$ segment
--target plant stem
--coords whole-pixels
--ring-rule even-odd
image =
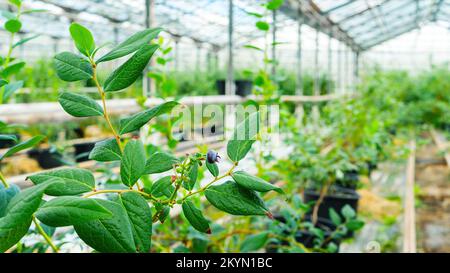
[[[104,112],[103,116],[111,130],[116,140],[121,151],[123,152],[123,149],[122,144],[120,140],[120,136],[119,136],[114,128],[110,119],[106,104],[106,95],[98,80],[97,75],[96,65],[94,61],[95,60],[90,59],[91,64],[93,69],[93,75],[92,79],[94,82],[96,86],[101,97]]]
[[[34,215],[33,214],[33,219],[32,217],[33,222],[35,225],[39,233],[43,236],[46,241],[51,247],[55,253],[58,253],[58,249],[54,244],[51,239],[46,233],[36,219]]]
[[[113,189],[109,190],[100,190],[89,193],[83,196],[85,198],[87,198],[98,194],[111,193],[118,193],[133,192],[138,193],[152,200],[157,202],[158,200],[151,195],[147,193],[144,192],[131,189],[121,190],[116,190]]]
[[[235,162],[233,165],[224,175],[216,177],[210,182],[200,189],[196,191],[189,193],[182,198],[181,201],[183,201],[189,197],[196,194],[203,192],[211,185],[216,182],[230,175],[235,168],[237,166],[238,162]]]
[[[5,188],[9,188],[9,185],[6,180],[2,173],[0,171],[0,180],[4,186]]]

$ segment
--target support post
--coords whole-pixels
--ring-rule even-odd
[[[354,89],[356,92],[357,87],[360,82],[360,52],[358,51],[356,51],[354,55],[354,73],[355,85]]]
[[[195,69],[196,73],[196,77],[198,77],[199,72],[200,74],[201,58],[201,50],[202,44],[200,42],[196,41],[195,40],[196,50],[196,64]]]
[[[302,49],[302,36],[303,18],[301,13],[300,10],[298,15],[297,36],[297,66],[296,71],[297,75],[296,80],[296,92],[295,90],[296,95],[303,95],[303,74],[302,76],[303,71],[302,60],[303,62]],[[304,111],[303,106],[300,102],[296,107],[297,125],[301,126],[303,122]]]
[[[277,11],[273,9],[272,16],[273,21],[272,26],[273,24],[272,31],[272,71],[272,75],[275,75],[276,73],[277,62],[276,49],[276,39],[277,29],[276,25],[277,21]]]
[[[338,74],[337,81],[337,88],[340,93],[342,92],[343,88],[342,82],[343,84],[342,75],[342,43],[341,41],[338,47],[338,61],[337,65],[338,67],[337,76]]]
[[[180,50],[179,45],[180,41],[180,37],[176,36],[174,38],[175,45],[174,52],[174,61],[175,71],[177,71],[178,72],[180,68],[180,56],[179,54]]]
[[[348,46],[344,46],[344,92],[347,92],[349,88],[349,55],[349,51],[347,47]]]
[[[319,61],[319,26],[316,27],[315,40],[315,44],[314,65],[314,94],[315,96],[319,96],[321,92],[320,80]],[[315,104],[312,109],[312,115],[314,123],[317,124],[319,120],[320,116],[319,109],[317,104]]]
[[[233,54],[233,0],[229,0],[229,11],[228,15],[229,19],[228,30],[228,58],[227,69],[226,90],[226,95],[233,95],[235,94],[233,78],[234,77]]]
[[[302,55],[302,33],[303,19],[301,14],[299,13],[297,38],[297,68],[296,70],[297,74],[296,95],[303,95],[303,78],[302,74],[303,70],[302,61],[303,56]]]
[[[314,95],[318,96],[319,94],[320,96],[320,82],[319,63],[319,27],[316,28],[315,37],[315,44],[314,63]]]
[[[143,96],[146,97],[154,97],[156,94],[156,90],[151,80],[147,75],[148,70],[149,66],[146,66],[148,67],[144,70],[143,83]],[[145,26],[146,28],[150,28],[154,22],[154,0],[145,0]],[[152,65],[154,61],[151,61],[150,65]]]
[[[327,89],[327,93],[330,94],[332,93],[332,78],[333,80],[332,71],[332,36],[331,29],[329,33],[328,46],[328,74]]]

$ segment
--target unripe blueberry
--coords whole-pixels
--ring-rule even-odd
[[[206,158],[207,156],[207,162],[211,164],[216,163],[214,162],[219,162],[220,157],[217,152],[216,152],[212,150],[208,151]]]

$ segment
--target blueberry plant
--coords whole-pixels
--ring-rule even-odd
[[[250,130],[259,120],[258,112],[253,113],[237,126],[233,137],[227,144],[227,154],[232,164],[230,169],[222,173],[219,170],[220,155],[214,152],[187,154],[181,158],[166,152],[154,152],[148,158],[142,142],[136,138],[129,138],[128,134],[139,129],[153,118],[172,111],[179,103],[170,101],[120,120],[118,128],[112,123],[107,108],[106,95],[126,88],[137,80],[158,48],[152,41],[162,29],[146,29],[133,35],[104,55],[97,58],[98,48],[90,31],[81,25],[74,22],[70,27],[70,34],[80,55],[66,52],[55,55],[55,64],[58,77],[65,81],[94,80],[101,98],[101,104],[87,96],[65,91],[60,94],[59,103],[68,114],[77,117],[102,117],[115,137],[97,143],[89,155],[90,159],[100,162],[120,162],[120,177],[123,187],[119,189],[103,189],[97,186],[95,175],[87,169],[65,168],[36,174],[29,177],[34,186],[22,191],[1,191],[0,252],[6,251],[18,243],[27,232],[32,222],[55,252],[59,249],[42,227],[41,223],[51,227],[73,226],[80,239],[98,252],[149,252],[151,247],[152,224],[167,219],[172,208],[181,205],[183,214],[193,228],[205,234],[211,233],[210,222],[192,199],[203,194],[209,203],[220,210],[233,215],[251,215],[272,216],[258,192],[276,191],[282,193],[281,189],[238,168],[239,162],[247,155],[258,134],[258,130]],[[126,56],[133,54],[102,83],[97,80],[97,69],[100,64]],[[198,180],[198,174],[205,166],[212,175],[212,180],[202,186]],[[166,172],[171,172],[153,182],[143,183],[143,177]],[[239,137],[241,132],[245,132],[245,137]],[[8,151],[2,158],[12,153]]]
[[[43,10],[22,10],[22,0],[9,0],[12,7],[15,7],[16,13],[4,10],[1,11],[1,16],[5,18],[6,20],[3,26],[5,30],[9,33],[9,41],[6,56],[0,56],[0,104],[7,103],[16,91],[23,87],[23,81],[18,81],[14,80],[16,74],[20,72],[25,66],[25,62],[13,57],[14,49],[37,37],[36,35],[30,36],[17,41],[15,40],[16,34],[22,29],[21,15],[36,12],[40,12]],[[18,125],[8,124],[0,120],[0,140],[10,142],[16,145],[7,150],[4,154],[0,154],[0,167],[5,159],[14,155],[21,151],[34,146],[41,142],[45,137],[41,135],[37,135],[23,142],[19,142],[17,135],[10,133],[17,129]],[[0,169],[0,217],[4,216],[5,210],[4,206],[18,191],[18,187],[14,186],[9,186]]]
[[[22,0],[9,0],[11,6],[15,8],[16,13],[4,10],[1,11],[1,14],[6,20],[3,26],[5,30],[9,33],[9,42],[7,48],[7,52],[5,56],[0,56],[0,104],[8,102],[8,101],[16,91],[23,87],[24,81],[15,81],[14,76],[20,72],[25,66],[27,64],[23,61],[13,57],[13,53],[15,49],[38,36],[39,35],[32,35],[16,41],[16,36],[22,28],[21,15],[38,12],[42,12],[43,10],[32,9],[30,10],[22,10]]]

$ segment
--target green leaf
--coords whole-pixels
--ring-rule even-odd
[[[268,31],[270,29],[270,25],[266,22],[262,21],[258,21],[257,23],[256,21],[256,27],[260,30],[264,31]]]
[[[163,114],[169,113],[176,106],[180,104],[174,101],[170,101],[154,107],[150,109],[140,112],[129,117],[124,119],[120,120],[120,127],[119,134],[121,135],[127,133],[132,132],[139,129],[152,119]]]
[[[228,156],[232,161],[237,162],[243,159],[247,154],[250,150],[252,146],[255,141],[253,140],[229,140],[227,144],[227,152]]]
[[[206,162],[206,166],[210,173],[215,177],[217,177],[219,175],[219,171],[218,167],[216,163],[209,163],[207,160]]]
[[[260,192],[265,192],[273,190],[281,194],[284,194],[283,190],[280,188],[267,182],[259,177],[253,176],[243,171],[237,171],[231,174],[235,182],[241,186],[248,189],[253,190]]]
[[[7,207],[11,199],[20,192],[20,190],[18,186],[13,184],[14,185],[11,185],[7,188],[4,187],[3,184],[0,184],[0,218],[4,216],[5,216],[6,210]]]
[[[247,118],[237,126],[233,134],[233,139],[228,142],[227,147],[227,152],[228,156],[231,160],[235,162],[239,161],[245,157],[251,148],[253,143],[255,142],[256,136],[259,131],[259,112],[253,113]]]
[[[145,153],[144,147],[141,141],[137,140],[130,140],[126,145],[124,149],[124,153],[122,159],[120,167],[120,173],[122,181],[126,186],[132,187],[139,179],[144,173],[145,169],[146,158]]]
[[[44,9],[32,9],[28,10],[25,10],[21,12],[22,15],[25,14],[37,13],[44,12],[48,12],[48,10]]]
[[[88,57],[94,52],[95,48],[95,44],[94,39],[91,33],[88,29],[81,25],[77,23],[72,23],[69,29],[72,37],[79,52]]]
[[[252,12],[245,11],[247,14],[257,18],[262,18],[263,16],[263,14]]]
[[[69,52],[63,52],[55,55],[55,66],[57,74],[59,78],[65,81],[71,82],[75,81],[91,79],[93,76],[93,70],[91,64],[85,59],[79,56]]]
[[[266,8],[270,10],[276,10],[278,9],[283,5],[284,1],[285,0],[272,0],[270,1],[266,4]]]
[[[6,102],[14,92],[18,90],[23,87],[24,82],[22,81],[18,81],[16,82],[15,82],[7,84],[4,86],[3,101]]]
[[[144,70],[153,54],[158,49],[158,45],[144,45],[127,61],[123,64],[110,75],[106,80],[104,84],[104,88],[105,92],[119,91],[128,87],[136,81],[138,77],[142,75],[142,71]]]
[[[184,184],[186,189],[188,190],[192,190],[194,187],[198,177],[198,162],[194,162],[191,167],[188,174],[189,181],[186,183],[182,183]]]
[[[264,50],[256,46],[252,45],[244,45],[243,47],[245,48],[252,49],[257,51],[264,52]]]
[[[335,225],[338,226],[342,223],[341,217],[340,216],[333,208],[329,208],[329,214],[330,218]]]
[[[24,38],[15,43],[12,47],[13,49],[23,44],[27,43],[27,42],[36,38],[40,36],[40,34],[37,34],[26,38]]]
[[[192,226],[197,230],[201,232],[207,233],[211,233],[211,228],[210,230],[209,222],[203,215],[200,209],[196,208],[193,202],[186,200],[182,205],[183,214]]]
[[[1,135],[0,133],[0,140],[1,140],[5,141],[3,140],[13,141],[15,144],[18,140],[18,139],[16,135]]]
[[[17,7],[21,7],[22,3],[22,1],[20,0],[9,0],[10,3],[16,5]]]
[[[41,222],[49,226],[56,227],[69,226],[77,224],[81,224],[85,222],[100,219],[105,219],[112,218],[112,213],[104,207],[95,199],[84,198],[80,197],[67,196],[65,197],[58,197],[47,202],[39,208],[35,215]]]
[[[168,206],[164,206],[162,209],[162,211],[159,216],[158,219],[161,223],[164,223],[165,219],[166,220],[170,213],[170,207]]]
[[[0,79],[0,87],[2,87],[7,84],[8,84],[8,81],[4,80],[5,79]]]
[[[262,199],[254,191],[246,189],[231,181],[215,186],[210,186],[205,191],[205,196],[210,203],[217,208],[232,215],[266,215],[269,213]]]
[[[68,92],[61,92],[58,100],[63,109],[69,114],[76,117],[84,117],[99,116],[103,116],[103,110],[101,106],[94,100],[86,96]]]
[[[37,135],[39,136],[34,136],[34,137],[24,142],[22,142],[10,148],[6,153],[1,156],[0,157],[0,161],[7,157],[11,156],[18,152],[32,147],[36,145],[44,139],[45,137],[41,135]]]
[[[266,244],[269,238],[269,232],[261,232],[261,233],[248,236],[245,238],[240,247],[241,252],[249,252],[256,251],[264,247]]]
[[[354,219],[352,219],[346,223],[346,227],[350,230],[352,231],[356,231],[360,229],[364,226],[365,223],[362,221]]]
[[[22,23],[17,19],[10,19],[4,24],[4,28],[8,31],[12,33],[16,33],[20,31],[22,27]]]
[[[162,152],[157,152],[150,156],[150,157],[147,161],[145,167],[145,173],[148,174],[161,173],[169,170],[172,169],[174,164],[178,164],[179,160],[174,156],[168,153]]]
[[[10,65],[4,69],[1,73],[1,76],[4,78],[8,78],[13,75],[17,74],[19,72],[24,68],[26,63],[24,62],[20,62]]]
[[[137,252],[146,253],[150,251],[151,244],[152,226],[152,212],[147,202],[140,194],[133,192],[126,192],[118,196],[123,207],[124,207],[130,221],[134,240]]]
[[[36,185],[46,182],[52,182],[52,184],[46,189],[45,194],[53,196],[76,195],[92,191],[95,189],[95,179],[93,175],[90,171],[82,169],[74,168],[66,168],[68,169],[63,169],[40,173],[27,177]]]
[[[130,54],[136,51],[145,45],[146,45],[159,34],[163,30],[160,28],[156,28],[154,29],[146,29],[135,34],[131,36],[126,40],[114,48],[109,52],[98,60],[97,63],[113,60]]]
[[[108,139],[103,141],[97,142],[92,150],[89,155],[89,159],[94,160],[101,162],[120,161],[122,158],[122,153],[117,142],[115,138],[111,138],[113,139]]]
[[[356,216],[356,212],[355,211],[350,205],[346,204],[341,210],[342,215],[348,220],[349,219],[351,219],[355,217]]]
[[[113,217],[108,219],[99,219],[74,225],[75,230],[79,237],[88,245],[100,252],[113,253],[136,252],[136,247],[134,240],[131,224],[126,210],[121,204],[111,201],[98,199],[97,202],[112,213]]]
[[[29,188],[15,195],[10,201],[6,209],[6,213],[4,217],[0,219],[0,252],[4,252],[17,243],[27,233],[32,221],[32,217],[34,213],[38,208],[41,202],[45,190],[49,183],[45,183],[40,185]]]
[[[153,183],[151,190],[151,194],[155,197],[160,197],[164,196],[169,197],[173,194],[174,190],[174,186],[172,185],[171,176],[166,176],[159,179]]]

